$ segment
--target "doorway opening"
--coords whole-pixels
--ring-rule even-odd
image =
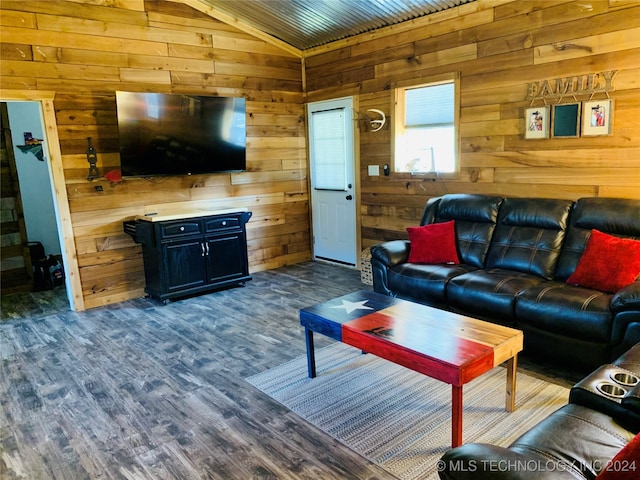
[[[49,214],[50,219],[54,219],[54,224],[44,228],[56,233],[48,242],[50,251],[59,250],[58,258],[62,260],[61,269],[64,273],[64,284],[54,289],[45,291],[62,294],[40,299],[28,298],[38,293],[32,291],[24,293],[26,303],[30,302],[40,308],[30,316],[52,313],[52,310],[71,309],[77,311],[84,311],[84,304],[79,276],[79,270],[66,188],[55,113],[53,102],[54,92],[36,91],[3,90],[0,98],[0,102],[30,105],[38,111],[38,119],[31,122],[28,129],[21,127],[12,133],[12,143],[23,147],[20,152],[26,151],[36,157],[29,162],[36,162],[48,172],[47,185],[38,189],[37,194],[29,193],[36,200],[36,207],[45,194],[50,196],[53,206],[53,215]],[[32,241],[31,234],[27,235],[27,225],[31,215],[27,210],[21,213],[25,217],[24,234],[28,241]],[[20,219],[14,211],[9,215],[16,215],[16,231],[20,234]],[[25,192],[20,190],[20,206],[25,200]],[[5,319],[5,301],[3,284],[3,297],[2,314]],[[36,219],[34,223],[36,231],[43,221]],[[22,255],[23,259],[31,253],[28,248]],[[12,124],[8,115],[3,123]],[[29,257],[24,264],[32,263]],[[15,310],[26,310],[25,306]],[[46,243],[36,239],[34,240],[42,244]],[[39,143],[42,148],[34,148]],[[28,177],[33,172],[28,169]],[[5,187],[5,178],[1,181]],[[37,157],[42,154],[42,161]],[[8,202],[15,203],[15,199]]]
[[[0,103],[2,118],[2,169],[3,173],[2,208],[2,240],[0,245],[2,284],[2,319],[30,316],[70,309],[64,282],[64,273],[61,243],[55,215],[54,201],[47,149],[40,102],[9,101]]]

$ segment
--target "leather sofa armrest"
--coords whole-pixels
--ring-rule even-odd
[[[388,268],[390,268],[396,265],[406,262],[409,256],[410,244],[409,240],[394,240],[372,246],[370,250],[372,258],[376,259]]]
[[[487,444],[469,443],[448,451],[442,456],[437,465],[438,472],[441,480],[539,480],[562,480],[567,479],[576,480],[576,476],[571,473],[571,469],[551,462],[549,459],[533,454],[524,454],[511,449]]]
[[[631,411],[636,415],[640,417],[640,384],[636,384],[625,396],[621,402],[623,407]]]
[[[616,365],[611,364],[602,366],[583,379],[571,388],[569,398],[570,403],[584,406],[588,408],[605,414],[611,417],[626,429],[636,433],[640,430],[640,387],[631,385],[630,382],[636,382],[640,375]]]
[[[640,311],[640,280],[636,280],[636,281],[620,290],[612,297],[610,305],[611,309],[615,312],[618,312],[628,310],[635,310]]]
[[[610,308],[614,314],[614,318],[610,334],[612,349],[611,354],[613,359],[640,341],[640,280],[636,280],[635,282],[625,287],[614,294],[610,302]]]
[[[623,368],[631,371],[639,376],[640,376],[640,342],[631,347],[622,354],[616,359],[612,363]]]

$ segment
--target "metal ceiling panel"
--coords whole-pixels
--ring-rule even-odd
[[[236,18],[243,23],[281,40],[301,50],[305,50],[359,34],[427,15],[470,2],[475,0],[199,0],[204,4],[208,5],[225,14]]]

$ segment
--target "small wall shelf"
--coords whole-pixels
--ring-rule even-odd
[[[33,144],[31,145],[17,145],[17,149],[18,148],[24,153],[31,153],[40,161],[44,161],[44,152],[42,144]]]

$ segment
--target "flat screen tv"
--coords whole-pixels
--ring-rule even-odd
[[[246,103],[244,98],[134,92],[116,92],[116,97],[122,177],[142,177],[203,174],[222,172],[242,171],[246,170]]]

